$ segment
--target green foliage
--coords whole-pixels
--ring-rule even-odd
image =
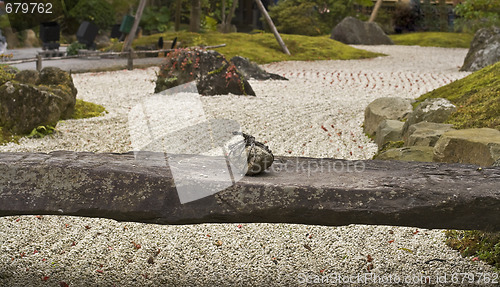
[[[73,119],[80,119],[94,117],[100,116],[107,112],[105,108],[103,106],[89,102],[84,101],[80,99],[76,99],[75,109],[71,117]]]
[[[217,30],[217,25],[218,23],[216,19],[212,17],[208,16],[205,16],[201,23],[202,29],[205,31],[209,31],[213,32]]]
[[[149,34],[166,32],[169,28],[171,23],[170,22],[170,16],[168,7],[164,6],[160,8],[152,6],[147,6],[144,10],[141,19],[140,24],[145,34],[149,35]]]
[[[362,0],[318,0],[314,1],[298,0],[286,0],[280,1],[277,5],[270,8],[269,13],[270,16],[281,33],[306,35],[313,36],[326,34],[330,33],[331,29],[343,19],[347,16],[356,16],[356,7],[368,7],[373,5],[372,1]]]
[[[384,55],[354,48],[331,39],[327,36],[321,36],[311,37],[299,35],[290,35],[284,34],[282,37],[290,52],[291,56],[284,54],[272,33],[259,33],[255,34],[237,33],[230,33],[224,34],[216,32],[209,32],[200,34],[187,32],[177,32],[175,33],[164,33],[143,37],[133,42],[133,46],[140,45],[150,45],[157,42],[158,37],[162,36],[165,39],[173,39],[177,37],[184,47],[188,47],[198,45],[216,45],[225,43],[227,47],[217,48],[217,51],[229,59],[237,55],[245,57],[260,64],[289,60],[289,61],[328,60],[334,60],[370,58]],[[121,49],[121,45],[115,45],[115,49]]]
[[[67,51],[66,51],[68,56],[74,55],[78,55],[78,50],[82,49],[86,49],[86,45],[78,42],[73,42],[67,47]]]
[[[15,75],[15,73],[17,69],[9,66],[7,65],[0,65],[0,86],[13,79]]]
[[[469,256],[478,257],[478,259],[482,260],[489,264],[494,266],[500,272],[500,232],[491,233],[474,230],[468,231],[449,230],[445,232],[447,238],[446,240],[446,244],[460,252],[462,256],[468,257]]]
[[[471,42],[473,38],[473,35],[468,33],[461,33],[439,32],[418,32],[416,33],[411,33],[396,35],[391,35],[389,36],[393,41],[396,45],[412,45],[427,46],[449,48],[469,48]]]
[[[48,135],[49,135],[53,134],[56,130],[57,129],[53,126],[49,125],[45,126],[38,126],[38,127],[33,129],[31,133],[26,137],[30,138],[42,138]]]
[[[473,73],[462,79],[432,91],[419,97],[417,103],[421,102],[428,98],[445,98],[457,106],[457,111],[448,119],[447,123],[453,124],[455,128],[459,129],[470,128],[480,128],[485,127],[494,128],[500,130],[500,62]]]
[[[69,11],[69,16],[74,17],[78,22],[87,21],[91,21],[95,23],[100,29],[106,29],[110,27],[115,21],[115,11],[112,5],[107,2],[109,1],[95,0],[87,0],[85,1],[79,1],[78,4]]]
[[[469,31],[474,32],[481,28],[485,27],[489,27],[495,25],[500,26],[500,1],[496,0],[467,0],[455,6],[455,12],[460,18],[456,20],[457,28],[465,31]]]

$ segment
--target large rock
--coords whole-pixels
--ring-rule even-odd
[[[25,134],[31,132],[35,127],[48,125],[55,126],[59,120],[68,118],[72,115],[76,101],[76,97],[77,91],[73,84],[71,76],[67,73],[58,68],[49,67],[42,70],[40,74],[35,71],[22,71],[18,73],[12,81],[7,82],[0,87],[0,125],[5,128],[16,134]]]
[[[277,74],[269,73],[264,70],[260,66],[246,58],[240,56],[236,56],[231,58],[230,62],[232,62],[246,79],[267,80],[271,79],[274,80],[289,80],[284,77]]]
[[[408,116],[408,118],[403,128],[403,137],[406,141],[408,137],[408,131],[409,127],[417,123],[425,121],[429,122],[438,123],[444,123],[450,116],[453,113],[457,110],[455,105],[446,99],[442,98],[432,98],[426,100],[418,105]]]
[[[255,93],[248,82],[237,69],[235,65],[226,60],[223,55],[215,51],[178,49],[167,55],[167,62],[161,66],[156,83],[155,92],[157,93],[189,82],[196,81],[196,85],[199,93],[203,95],[220,95],[224,94],[247,95],[255,96]]]
[[[402,140],[402,130],[404,123],[398,120],[383,120],[377,129],[376,133],[376,137],[375,141],[379,148],[380,151],[386,142],[394,141],[393,142]]]
[[[425,146],[413,146],[411,147],[404,147],[400,148],[390,149],[379,154],[373,159],[382,160],[392,160],[405,161],[428,162],[433,162],[433,148]]]
[[[393,41],[388,37],[380,26],[374,22],[364,22],[357,19],[353,17],[346,17],[338,24],[334,28],[331,33],[331,37],[330,38],[341,42],[347,44],[374,45],[394,45]]]
[[[469,50],[464,61],[464,63],[460,70],[463,71],[471,71],[471,72],[479,70],[489,65],[495,64],[496,62],[500,61],[500,27],[491,27],[489,28],[483,28],[477,31],[472,42]]]
[[[471,129],[455,130],[449,131],[443,134],[434,147],[434,161],[440,162],[459,163],[467,163],[485,166],[492,166],[500,157],[500,131],[488,128],[481,128],[479,129]]]
[[[411,104],[413,100],[409,99],[393,97],[385,97],[383,98],[379,98],[370,103],[365,110],[364,117],[364,132],[371,136],[374,136],[378,127],[382,121],[386,119],[399,120],[404,120],[406,117],[413,109]]]
[[[453,130],[452,124],[444,124],[428,122],[420,122],[409,127],[408,132],[408,138],[406,142],[405,141],[405,146],[428,146],[433,147],[441,136],[441,135],[450,130]]]

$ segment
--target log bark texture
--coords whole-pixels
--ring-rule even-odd
[[[162,224],[224,223],[247,222],[289,223],[336,226],[351,224],[367,224],[409,226],[428,228],[500,230],[500,168],[479,168],[473,165],[387,161],[353,161],[330,159],[277,157],[270,170],[258,176],[243,178],[230,187],[197,200],[181,204],[170,169],[157,157],[140,156],[141,160],[136,160],[133,153],[119,154],[98,154],[83,152],[58,151],[47,154],[39,153],[0,153],[0,216],[30,214],[54,214],[110,218],[115,220]],[[185,155],[173,155],[169,160],[182,161],[192,157]],[[196,163],[206,161],[207,165],[211,163],[208,157],[197,156]],[[201,171],[192,169],[193,179]],[[220,179],[206,179],[215,182]]]

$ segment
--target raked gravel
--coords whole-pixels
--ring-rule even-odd
[[[445,245],[443,230],[432,230],[409,227],[355,225],[334,227],[281,224],[210,224],[175,226],[119,222],[113,220],[62,216],[13,216],[0,218],[0,286],[67,286],[107,286],[306,286],[306,281],[323,280],[322,286],[345,285],[334,280],[350,280],[358,285],[388,285],[414,283],[456,283],[463,278],[460,273],[474,273],[475,279],[482,274],[491,279],[498,278],[490,266],[460,255]],[[258,97],[228,96],[202,97],[203,108],[208,118],[222,118],[237,120],[244,131],[267,143],[275,155],[342,158],[347,159],[370,159],[376,151],[376,145],[363,134],[362,126],[364,108],[376,98],[389,96],[415,98],[424,93],[468,75],[458,70],[466,54],[466,49],[427,48],[414,46],[355,46],[367,50],[385,53],[390,56],[371,59],[342,61],[282,62],[265,65],[265,70],[286,76],[290,81],[250,81]],[[80,120],[68,120],[58,124],[59,134],[41,139],[23,139],[20,144],[10,144],[0,147],[0,151],[44,152],[59,150],[103,152],[125,152],[132,149],[128,128],[128,114],[133,107],[153,93],[156,68],[141,70],[78,74],[73,75],[79,98],[105,106],[109,113],[102,117]]]

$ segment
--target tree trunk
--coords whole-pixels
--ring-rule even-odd
[[[134,23],[128,36],[127,36],[123,45],[122,52],[130,50],[133,39],[134,40],[139,24],[146,2],[146,0],[141,0],[138,7],[135,17]]]
[[[232,19],[234,16],[235,11],[238,3],[238,0],[233,0],[232,6],[229,14],[226,18],[224,23],[223,24],[223,29],[224,33],[227,33],[231,31],[231,25]]]
[[[179,31],[180,27],[181,9],[182,0],[176,0],[175,13],[175,31]]]
[[[282,49],[285,54],[290,55],[290,53],[287,48],[276,28],[273,22],[262,3],[261,0],[255,0],[258,7],[260,11],[264,16],[267,22],[275,37]]]
[[[199,32],[201,23],[201,0],[191,0],[191,4],[190,21],[190,32]]]

